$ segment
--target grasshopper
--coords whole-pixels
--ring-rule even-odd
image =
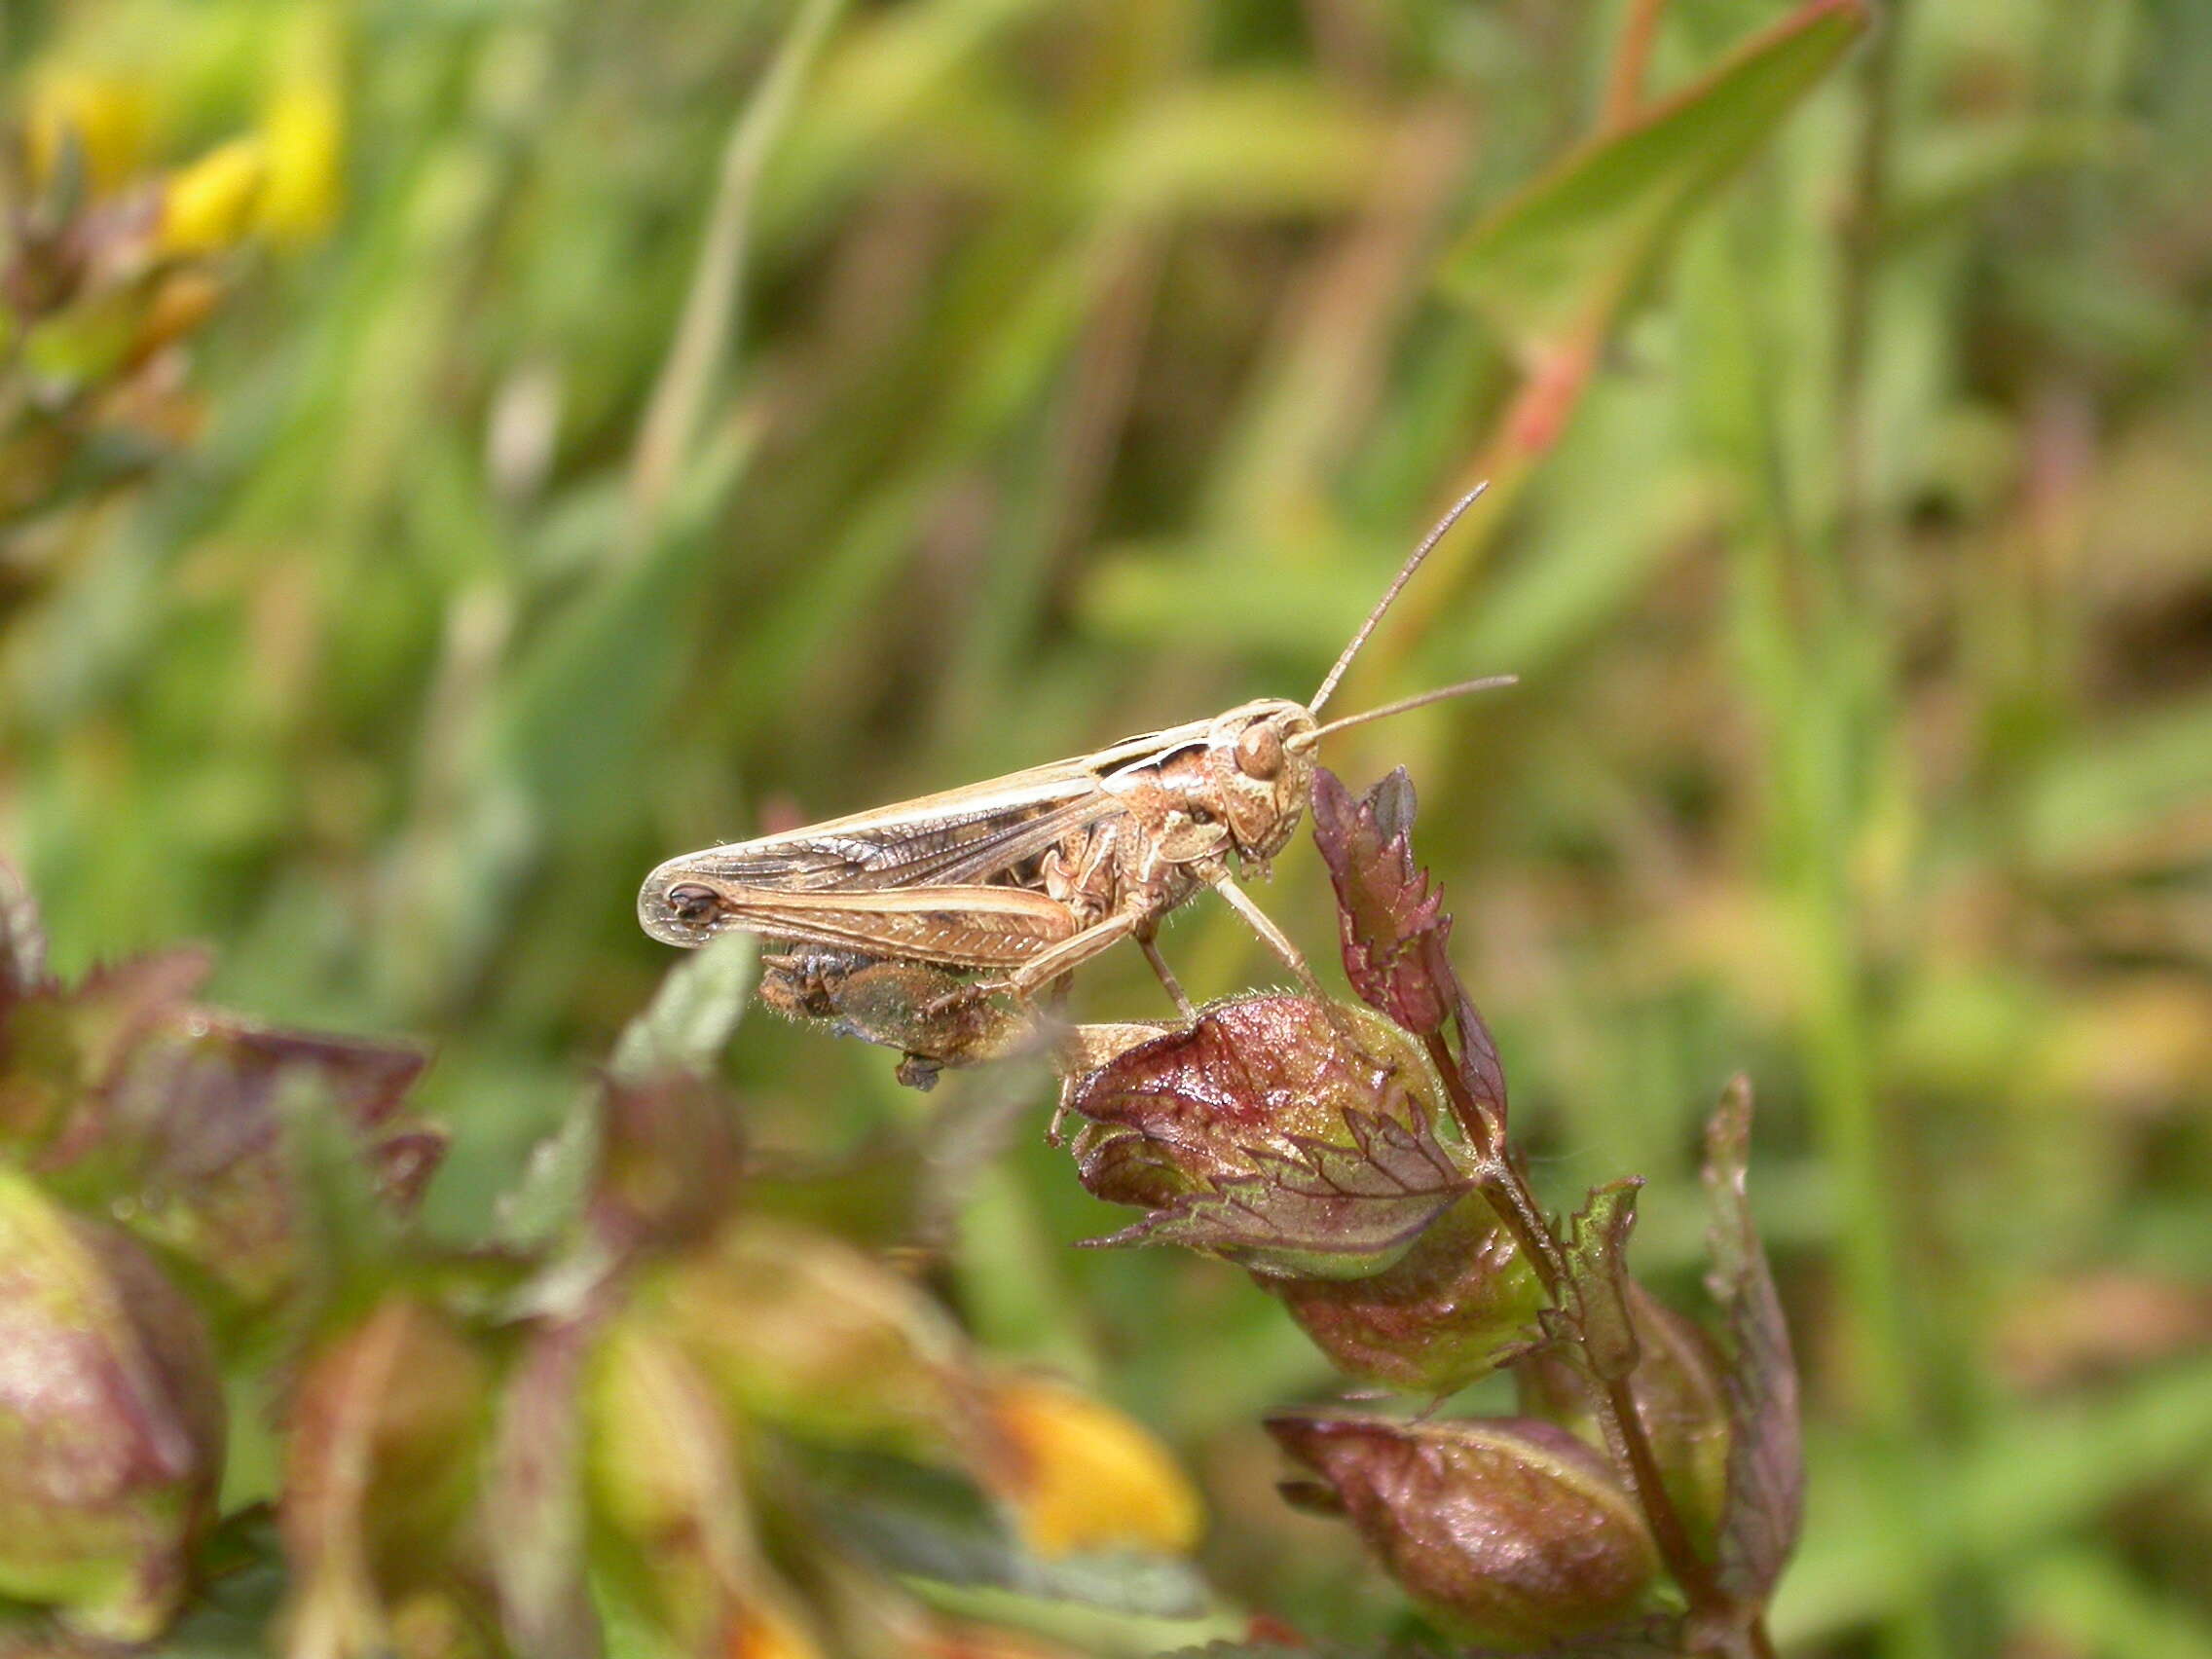
[[[1186,1018],[1193,1008],[1154,940],[1160,922],[1205,886],[1216,890],[1310,990],[1319,990],[1304,955],[1237,884],[1284,849],[1310,802],[1317,746],[1332,732],[1512,681],[1510,676],[1468,681],[1323,724],[1319,712],[1419,563],[1480,494],[1480,487],[1456,503],[1411,555],[1308,703],[1263,698],[1203,719],[1125,739],[1089,754],[791,831],[686,854],[662,863],[645,881],[638,906],[644,931],[669,944],[696,947],[723,929],[743,929],[787,945],[790,954],[769,958],[763,997],[805,1017],[835,1018],[840,987],[876,965],[894,966],[907,994],[894,1026],[934,1031],[940,1010],[913,987],[939,985],[943,999],[1007,993],[1025,1008],[1078,967],[1126,938],[1135,940]],[[947,1043],[950,1064],[965,1058],[965,1038]]]

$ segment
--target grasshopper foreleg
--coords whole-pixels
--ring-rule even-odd
[[[1147,959],[1185,1020],[1196,1018],[1196,1010],[1151,936],[1139,932],[1138,942]]]
[[[1303,952],[1236,883],[1230,871],[1225,867],[1207,875],[1208,882],[1296,976],[1308,993],[1325,1004],[1331,1000],[1319,983]]]

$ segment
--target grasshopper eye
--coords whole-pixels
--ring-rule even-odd
[[[1280,733],[1272,721],[1263,720],[1247,727],[1237,739],[1235,750],[1235,760],[1239,770],[1249,777],[1261,780],[1272,780],[1279,774],[1283,763],[1284,746]]]
[[[672,914],[680,921],[689,924],[702,924],[711,919],[719,908],[719,899],[715,890],[702,884],[686,883],[673,886],[666,891],[665,900]]]

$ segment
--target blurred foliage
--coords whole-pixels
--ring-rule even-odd
[[[437,1057],[415,1097],[453,1136],[424,1216],[469,1238],[668,964],[631,920],[636,878],[669,853],[1022,765],[1260,693],[1309,687],[1435,505],[1483,474],[1498,482],[1371,648],[1341,706],[1506,669],[1520,690],[1361,731],[1330,756],[1356,783],[1402,757],[1423,784],[1424,852],[1453,885],[1459,968],[1482,991],[1555,1202],[1625,1165],[1650,1174],[1639,1268],[1687,1272],[1696,1112],[1739,1065],[1761,1084],[1761,1209],[1807,1370],[1812,1508],[1777,1633],[1807,1651],[2202,1653],[2212,1636],[2212,12],[2186,0],[1891,0],[1873,35],[1792,110],[1736,96],[1681,152],[1668,106],[1635,124],[1623,44],[1656,14],[1646,82],[1663,100],[1792,13],[1781,0],[916,0],[855,7],[653,0],[46,0],[5,13],[12,270],[27,208],[175,230],[34,353],[14,290],[0,597],[0,847],[29,874],[62,976],[187,938],[221,941],[211,999],[272,1021],[427,1039]],[[1218,1265],[1057,1248],[1113,1225],[1029,1131],[1049,1084],[987,1070],[910,1096],[876,1051],[756,1020],[727,1061],[756,1143],[830,1175],[792,1201],[851,1236],[941,1245],[940,1284],[982,1347],[1072,1373],[1171,1438],[1209,1488],[1211,1576],[1245,1601],[1350,1638],[1389,1629],[1399,1604],[1336,1530],[1279,1509],[1261,1412],[1332,1385],[1279,1307]],[[1268,972],[1237,924],[1197,904],[1165,945],[1194,995],[1222,995]],[[1301,844],[1267,902],[1318,958],[1328,888]],[[1078,1006],[1103,1018],[1163,1012],[1134,956],[1088,974]],[[156,284],[192,278],[189,329],[147,332]],[[68,431],[67,466],[16,460],[22,420]]]

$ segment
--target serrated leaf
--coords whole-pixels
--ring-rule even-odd
[[[1401,766],[1356,803],[1340,780],[1324,768],[1316,771],[1312,801],[1313,832],[1337,892],[1343,957],[1347,978],[1360,998],[1418,1035],[1440,1031],[1454,1010],[1457,988],[1446,955],[1452,923],[1426,871],[1415,866],[1409,841],[1416,801],[1410,778]]]
[[[1583,1350],[1596,1376],[1606,1382],[1624,1381],[1636,1368],[1641,1351],[1630,1310],[1626,1250],[1635,1220],[1637,1199],[1643,1178],[1624,1177],[1591,1190],[1585,1208],[1573,1217],[1566,1254],[1573,1307]]]
[[[1317,768],[1313,795],[1313,834],[1337,892],[1342,954],[1347,977],[1362,999],[1409,1031],[1431,1039],[1450,1021],[1457,1038],[1456,1068],[1467,1092],[1489,1122],[1464,1125],[1479,1145],[1502,1133],[1507,1104],[1505,1080],[1493,1037],[1458,978],[1449,957],[1452,918],[1441,910],[1441,894],[1415,861],[1410,841],[1418,804],[1409,774],[1400,766],[1356,801],[1327,768]]]
[[[1752,1107],[1749,1081],[1740,1076],[1731,1083],[1708,1124],[1704,1175],[1711,1210],[1709,1289],[1724,1314],[1732,1346],[1723,1379],[1732,1429],[1719,1543],[1719,1574],[1724,1588],[1748,1602],[1765,1603],[1799,1540],[1803,1513],[1804,1470],[1797,1377],[1787,1325],[1765,1254],[1750,1215],[1746,1187]]]
[[[51,1169],[69,1164],[108,1138],[108,1088],[148,1035],[186,1013],[186,1000],[204,978],[211,965],[203,951],[171,950],[101,968],[70,989],[49,983],[14,1001],[6,1031],[6,1066],[0,1069],[0,1140],[17,1158]],[[88,1195],[96,1202],[106,1200],[107,1194]]]
[[[1068,1086],[1067,1107],[1091,1121],[1075,1141],[1082,1180],[1094,1195],[1151,1210],[1148,1220],[1101,1243],[1177,1242],[1225,1256],[1260,1272],[1362,1277],[1393,1262],[1472,1181],[1456,1157],[1434,1134],[1443,1089],[1433,1066],[1406,1031],[1366,1011],[1286,995],[1259,995],[1213,1006],[1189,1027],[1130,1046]]]
[[[674,1073],[702,1077],[710,1075],[740,1018],[756,977],[756,947],[751,934],[727,933],[716,937],[669,972],[648,1007],[623,1030],[608,1069],[617,1083],[636,1086],[659,1075]]]
[[[1359,1112],[1346,1112],[1344,1121],[1354,1144],[1346,1147],[1300,1137],[1294,1157],[1257,1148],[1252,1154],[1256,1173],[1222,1178],[1209,1190],[1195,1192],[1116,1235],[1086,1242],[1093,1247],[1174,1243],[1219,1255],[1260,1272],[1320,1277],[1365,1276],[1390,1266],[1472,1183],[1425,1123],[1411,1126]]]
[[[404,1098],[425,1063],[418,1049],[382,1042],[263,1027],[188,1002],[209,965],[199,951],[172,951],[105,968],[70,988],[46,983],[9,1011],[9,1064],[0,1074],[0,1140],[17,1141],[71,1200],[124,1215],[132,1231],[201,1271],[227,1295],[234,1317],[259,1314],[317,1265],[308,1233],[317,1226],[350,1237],[354,1200],[405,1211],[443,1157],[445,1135],[403,1115]],[[326,1216],[313,1200],[325,1185],[337,1206]]]
[[[1472,229],[1442,263],[1446,287],[1478,307],[1518,346],[1536,350],[1562,342],[1636,287],[1666,239],[1691,208],[1751,157],[1831,68],[1869,21],[1865,0],[1812,0],[1774,27],[1749,40],[1717,67],[1619,130],[1579,147]]]

